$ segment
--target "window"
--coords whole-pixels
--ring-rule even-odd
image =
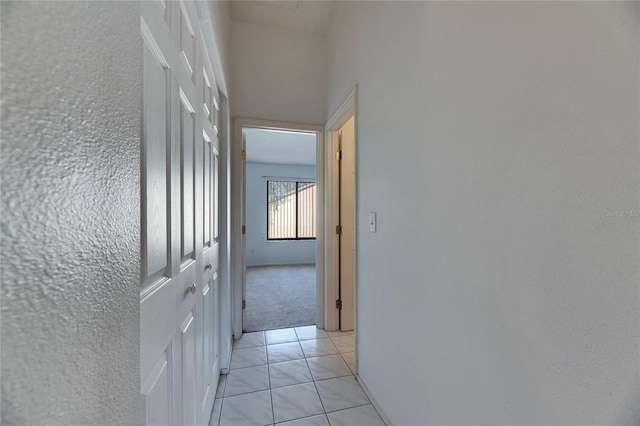
[[[315,182],[279,181],[267,181],[267,240],[292,240],[315,239],[315,226],[316,214],[315,209],[316,187]]]

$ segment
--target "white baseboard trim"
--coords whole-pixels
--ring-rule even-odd
[[[359,383],[367,396],[378,413],[383,421],[387,426],[393,426],[391,422],[388,418],[384,413],[375,399],[371,394],[361,376],[357,374],[356,378]]]
[[[314,266],[317,264],[314,262],[302,261],[298,263],[286,262],[281,263],[273,262],[262,264],[263,263],[253,264],[247,264],[246,266],[247,268],[252,267],[278,266]]]
[[[232,353],[233,342],[233,338],[231,339],[231,343],[229,346],[229,350],[226,358],[229,362],[229,364],[225,366],[221,366],[220,374],[226,375],[229,374],[230,368],[230,364]]]

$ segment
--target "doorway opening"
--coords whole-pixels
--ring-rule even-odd
[[[245,162],[246,247],[246,280],[245,307],[243,315],[243,332],[251,332],[311,325],[316,324],[316,296],[317,292],[316,273],[316,208],[317,202],[316,179],[316,133],[258,128],[243,129],[246,155]]]
[[[240,260],[236,266],[236,299],[242,307],[234,312],[234,335],[237,340],[243,333],[315,325],[323,326],[323,222],[324,190],[323,155],[323,127],[247,119],[235,119],[236,149],[240,148],[237,179],[242,183],[239,203],[241,239],[238,249]]]

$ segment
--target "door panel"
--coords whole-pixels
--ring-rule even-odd
[[[195,63],[196,41],[194,33],[192,19],[184,1],[179,1],[179,11],[177,11],[179,18],[177,27],[175,33],[176,40],[180,51],[180,58],[183,63],[184,69],[188,74],[189,78],[193,78],[193,71],[195,67]]]
[[[218,215],[216,155],[219,149],[216,130],[212,123],[215,112],[214,100],[218,96],[211,66],[203,45],[193,3],[187,1],[141,2],[141,33],[144,40],[143,62],[144,66],[142,196],[143,262],[140,310],[141,320],[141,347],[140,351],[142,408],[141,424],[203,425],[208,423],[219,375],[220,301],[217,279],[218,261],[218,243],[213,231]],[[209,103],[209,113],[198,105]]]
[[[194,208],[194,158],[195,112],[183,93],[181,93],[180,114],[181,124],[181,169],[182,205],[182,258],[189,257],[193,255],[195,249]]]
[[[208,397],[209,389],[211,382],[211,375],[209,369],[204,367],[212,362],[212,336],[206,333],[203,333],[201,355],[203,362],[204,371],[200,372],[200,391],[203,398],[200,405],[205,405],[206,400]],[[213,305],[211,286],[212,280],[206,282],[202,292],[202,302],[201,304],[203,313],[202,318],[204,324],[213,324],[212,309],[212,303]]]
[[[213,165],[214,165],[213,170],[214,170],[213,177],[213,215],[214,219],[213,226],[213,237],[214,241],[219,241],[219,179],[219,155],[217,150],[214,150]]]
[[[211,343],[212,349],[212,368],[210,368],[212,379],[212,385],[210,389],[217,390],[218,378],[220,377],[215,373],[220,370],[221,350],[221,304],[215,302],[221,300],[221,288],[218,271],[215,271],[212,277],[212,281],[213,290],[211,291],[212,307],[212,320],[215,332],[212,335],[212,339]],[[211,398],[215,397],[215,391]]]
[[[144,381],[150,374],[155,365],[162,359],[166,359],[165,355],[177,330],[177,325],[175,321],[176,315],[175,290],[171,280],[166,279],[145,293],[140,304],[141,331],[140,336],[141,341],[140,356],[141,380]]]
[[[213,116],[211,118],[211,122],[216,130],[217,135],[219,130],[220,116],[219,98],[217,92],[212,93],[212,100],[214,108]]]
[[[205,120],[210,121],[212,117],[211,110],[212,112],[211,97],[211,92],[212,90],[211,83],[207,75],[206,70],[203,70],[203,91],[202,95],[204,118]]]
[[[205,132],[204,134],[202,147],[203,153],[203,233],[203,244],[206,246],[210,246],[211,242],[211,234],[210,230],[211,220],[211,184],[212,172],[211,168],[212,144],[211,140]]]
[[[246,230],[246,163],[245,159],[246,155],[243,155],[243,158],[241,162],[241,168],[240,172],[243,177],[240,198],[240,209],[242,229],[240,254],[241,260],[241,266],[240,270],[242,275],[241,279],[242,285],[242,312],[241,317],[244,322],[244,310],[246,306]],[[242,144],[241,149],[243,153],[246,153],[246,136],[243,130],[242,135]]]
[[[169,369],[166,354],[163,354],[149,375],[147,382],[142,385],[142,396],[143,412],[147,419],[148,424],[159,425],[167,425],[171,423],[170,416],[170,392]]]
[[[192,311],[190,312],[184,320],[180,330],[181,334],[182,362],[182,400],[183,414],[181,424],[187,426],[195,425],[197,422],[197,397],[196,374],[196,336],[197,332],[196,328],[197,322]]]
[[[167,218],[167,192],[168,188],[167,171],[167,148],[169,140],[166,123],[169,116],[169,91],[170,70],[160,62],[159,57],[153,53],[153,49],[148,43],[144,43],[143,55],[144,83],[144,103],[147,107],[144,111],[143,121],[145,144],[143,151],[143,156],[145,165],[144,186],[146,197],[143,213],[146,217],[144,233],[145,245],[145,268],[144,273],[145,279],[166,268],[168,251]]]

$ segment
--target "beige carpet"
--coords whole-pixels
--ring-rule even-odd
[[[316,324],[316,270],[315,265],[290,265],[288,266],[273,266],[247,267],[246,290],[246,297],[247,305],[244,311],[243,328],[245,332],[258,331]]]

